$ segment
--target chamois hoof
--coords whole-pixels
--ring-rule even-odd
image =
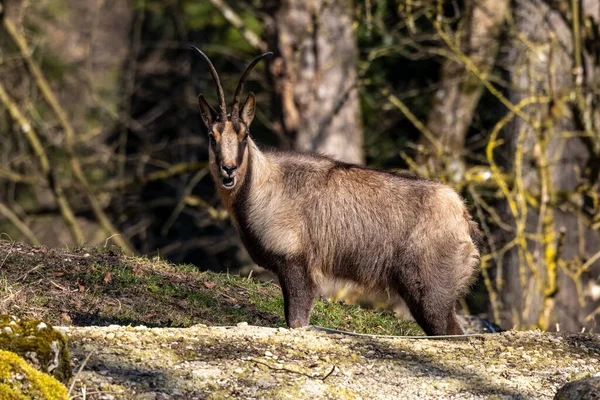
[[[308,326],[308,325],[309,324],[299,320],[295,320],[289,323],[289,328],[293,328],[291,329],[298,328],[304,328]]]

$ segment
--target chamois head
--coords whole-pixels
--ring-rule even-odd
[[[207,64],[217,88],[218,100],[218,111],[209,104],[201,94],[198,98],[200,112],[204,127],[209,136],[209,159],[212,172],[215,179],[220,178],[220,186],[227,191],[234,188],[239,178],[244,176],[247,162],[247,141],[249,134],[249,127],[254,117],[255,109],[255,94],[250,92],[241,109],[239,107],[240,95],[247,77],[258,62],[265,57],[272,54],[271,52],[264,53],[253,60],[248,66],[240,79],[234,95],[231,114],[228,119],[226,110],[224,94],[219,77],[213,65],[207,56],[195,46],[191,46],[196,52],[200,54]]]

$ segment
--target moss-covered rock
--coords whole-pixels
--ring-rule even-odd
[[[600,399],[600,373],[596,376],[577,380],[568,383],[559,389],[554,399],[557,400],[589,400]]]
[[[29,399],[50,400],[59,400],[68,399],[68,392],[66,387],[53,377],[39,371],[34,368],[19,356],[12,352],[0,350],[0,399],[7,400],[25,400]]]
[[[54,329],[48,324],[39,320],[27,320],[8,315],[0,315],[0,349],[15,353],[22,357],[40,371],[51,375],[63,382],[67,382],[72,375],[72,371],[68,349],[64,335]]]

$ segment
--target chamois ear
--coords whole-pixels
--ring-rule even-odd
[[[240,112],[240,119],[249,127],[255,115],[255,96],[253,92],[250,92]]]
[[[215,120],[217,120],[217,113],[215,109],[207,102],[203,95],[199,95],[198,100],[199,108],[201,117],[207,131]]]

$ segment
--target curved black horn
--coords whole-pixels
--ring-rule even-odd
[[[220,81],[218,74],[209,58],[200,50],[195,46],[191,44],[191,48],[201,55],[203,59],[204,59],[208,66],[214,81],[217,87],[217,91],[219,104],[219,120],[223,122],[227,120],[226,106],[224,94]]]
[[[265,57],[274,54],[271,52],[267,52],[262,54],[253,60],[248,66],[241,77],[235,92],[233,101],[232,108],[231,116],[232,120],[239,119],[239,105],[240,95],[242,91],[245,82],[248,76],[256,64],[260,61]]]

